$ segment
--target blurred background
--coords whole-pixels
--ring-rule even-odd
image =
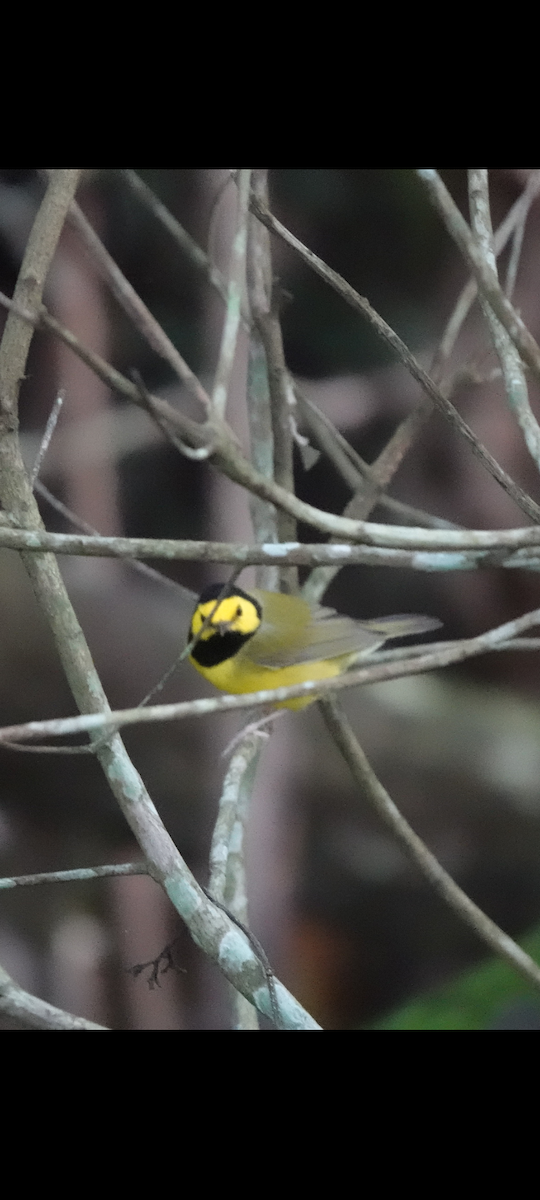
[[[280,978],[328,1030],[368,1027],[420,994],[436,989],[462,1014],[429,1027],[539,1028],[540,1004],[517,982],[486,986],[490,999],[465,1020],[466,1000],[455,1001],[455,979],[485,959],[483,947],[433,893],[359,796],[316,708],[278,720],[259,769],[249,833],[248,871],[251,923]],[[391,796],[460,886],[514,938],[540,922],[540,702],[535,655],[514,652],[477,659],[449,670],[347,693],[344,702],[360,741]],[[21,985],[63,1008],[118,1029],[230,1029],[229,993],[219,973],[196,949],[152,880],[135,878],[11,890],[0,894],[0,961]],[[59,386],[67,399],[40,478],[56,497],[101,533],[252,541],[248,497],[206,464],[190,461],[168,446],[146,414],[111,394],[75,356],[48,334],[35,335],[20,399],[24,457],[31,466]],[[368,299],[427,367],[467,274],[412,170],[271,170],[271,207],[279,219]],[[272,240],[287,362],[305,394],[322,408],[363,457],[372,462],[420,391],[357,315],[282,244]],[[91,865],[141,857],[93,759],[27,754],[0,749],[0,876]],[[65,558],[62,570],[113,708],[136,704],[159,679],[184,643],[191,603],[173,581],[198,593],[205,584],[226,577],[223,568],[189,564],[155,564],[170,581],[154,582],[111,560]],[[223,303],[135,193],[121,171],[86,171],[78,200],[116,261],[193,369],[209,384],[218,358]],[[339,572],[326,601],[357,618],[410,610],[440,617],[446,638],[473,635],[539,605],[537,574],[496,568],[446,575],[355,567]],[[206,882],[209,844],[225,765],[220,753],[241,723],[239,715],[126,730],[126,743],[174,840],[201,882]],[[66,228],[47,287],[46,304],[81,340],[127,374],[137,369],[148,388],[193,411],[167,366],[138,335],[103,285],[75,232]],[[75,708],[17,554],[0,551],[0,723],[71,714]],[[439,416],[433,415],[393,481],[391,495],[466,527],[499,528],[524,523],[517,509]],[[227,170],[163,170],[138,172],[224,273],[227,268],[237,195]],[[494,455],[536,500],[540,487],[519,430],[507,411],[500,381],[459,384],[452,399]],[[0,174],[0,289],[10,296],[43,187],[35,170],[2,170]],[[540,338],[540,200],[529,214],[514,301],[535,337]],[[307,472],[297,456],[297,494],[320,507],[341,513],[351,494],[331,463],[322,456]],[[495,363],[477,304],[457,344],[452,370],[470,365],[486,376]],[[498,225],[523,190],[529,170],[490,171],[493,224]],[[240,338],[228,417],[245,445],[246,340]],[[199,676],[184,664],[164,688],[164,702],[211,694]],[[175,964],[155,989],[129,968],[152,959],[175,937]],[[463,212],[468,212],[466,171],[441,173]],[[46,501],[41,508],[49,530],[70,530],[71,525]],[[299,528],[301,540],[317,541],[317,531]]]

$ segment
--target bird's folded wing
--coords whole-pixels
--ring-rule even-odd
[[[273,630],[265,622],[247,650],[251,661],[259,665],[275,669],[313,661],[359,655],[373,651],[390,639],[433,630],[441,624],[434,618],[413,615],[378,618],[361,623],[344,616],[325,616],[330,610],[314,610],[308,623],[299,623],[293,633],[289,628],[285,637],[282,630]]]

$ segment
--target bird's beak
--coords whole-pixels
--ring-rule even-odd
[[[231,630],[232,624],[231,622],[222,621],[214,623],[213,622],[213,626],[220,635],[223,636]]]

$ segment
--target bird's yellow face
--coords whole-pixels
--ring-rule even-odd
[[[257,631],[261,623],[262,611],[257,601],[239,589],[232,590],[230,594],[219,600],[220,593],[223,589],[221,585],[212,585],[201,596],[192,618],[189,639],[198,638],[190,656],[198,667],[211,668],[234,657],[242,647]]]
[[[259,608],[251,598],[239,593],[224,598],[216,605],[216,598],[199,603],[193,615],[190,632],[191,637],[195,637],[200,633],[201,640],[206,641],[217,635],[223,636],[227,633],[234,633],[252,637],[261,623],[261,617]],[[205,622],[209,622],[204,629]]]

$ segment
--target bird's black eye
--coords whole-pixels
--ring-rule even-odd
[[[236,617],[240,617],[242,614],[242,607],[240,606],[238,606],[236,612]]]

